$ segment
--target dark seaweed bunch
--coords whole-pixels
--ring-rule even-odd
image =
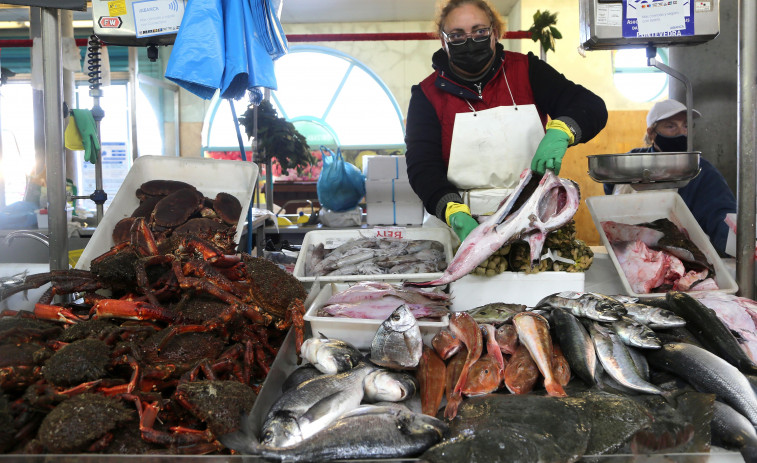
[[[284,173],[290,168],[305,167],[315,163],[316,161],[310,150],[305,137],[297,131],[293,124],[278,116],[276,109],[267,100],[263,100],[258,107],[257,122],[258,150],[262,154],[261,161],[267,162],[271,159],[276,158],[281,166]],[[239,123],[244,126],[247,135],[249,139],[253,138],[255,119],[254,114],[255,106],[251,104],[239,119]]]

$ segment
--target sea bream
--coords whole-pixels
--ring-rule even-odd
[[[307,462],[353,459],[359,460],[394,459],[417,456],[441,440],[448,432],[447,424],[436,418],[398,407],[365,405],[357,408],[341,417],[314,437],[290,446],[275,448],[261,447],[250,440],[246,440],[241,433],[222,437],[222,442],[228,447],[243,453],[261,457],[268,461]]]
[[[323,375],[311,379],[282,394],[270,408],[261,429],[261,444],[266,447],[284,447],[294,445],[323,430],[345,413],[358,407],[364,396],[364,378],[377,368],[365,362],[348,371],[333,375]]]
[[[400,369],[411,369],[417,367],[422,355],[423,342],[417,321],[407,306],[401,305],[394,310],[388,318],[382,322],[371,343],[371,361],[376,364],[387,368]]]
[[[580,197],[579,190],[575,182],[556,176],[553,171],[548,169],[531,195],[516,209],[516,205],[534,175],[530,169],[525,169],[520,176],[520,182],[495,213],[490,216],[470,233],[463,242],[440,278],[432,281],[420,283],[405,283],[416,286],[436,286],[453,282],[472,272],[475,268],[503,246],[518,239],[525,239],[529,242],[532,261],[538,259],[547,233],[561,227],[571,220],[578,208]]]
[[[342,340],[325,338],[317,338],[313,337],[304,341],[301,348],[301,354],[302,359],[308,362],[321,372],[327,374],[335,374],[347,371],[358,365],[364,356],[356,347]]]

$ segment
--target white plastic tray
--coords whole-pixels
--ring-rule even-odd
[[[305,284],[310,284],[317,278],[322,282],[338,282],[371,280],[390,281],[430,281],[441,276],[443,272],[407,274],[355,275],[325,276],[305,276],[305,262],[309,258],[312,247],[322,243],[330,242],[336,245],[346,242],[351,239],[370,237],[378,235],[382,236],[387,227],[372,228],[352,230],[323,230],[311,231],[305,234],[294,270],[293,275]],[[453,254],[452,240],[449,229],[438,227],[391,227],[391,229],[401,234],[401,238],[391,238],[405,240],[432,240],[439,241],[444,247],[444,253],[448,264],[452,260]]]
[[[259,170],[255,163],[238,161],[160,156],[143,156],[136,159],[100,223],[89,241],[76,265],[77,269],[88,269],[91,260],[109,250],[113,245],[112,232],[117,222],[126,217],[129,217],[140,203],[134,192],[146,181],[160,179],[183,181],[192,185],[207,197],[213,198],[220,192],[225,192],[237,197],[242,206],[235,237],[235,242],[239,243]]]
[[[529,307],[535,306],[542,298],[563,291],[572,291],[583,292],[585,287],[585,274],[581,272],[546,271],[533,274],[526,274],[522,272],[505,272],[492,276],[484,276],[469,274],[449,284],[452,299],[452,311],[466,311],[490,303],[500,302],[515,304],[523,304]]]
[[[351,285],[347,283],[330,283],[323,286],[304,316],[304,320],[309,323],[310,330],[316,336],[320,333],[328,337],[348,342],[360,350],[370,350],[372,341],[377,331],[384,320],[357,319],[340,317],[320,317],[315,315],[319,309],[323,307],[328,299],[334,294],[348,289]],[[418,320],[418,324],[425,345],[431,346],[431,339],[443,328],[447,328],[450,318],[446,316],[439,322]]]
[[[649,222],[662,218],[667,218],[687,231],[690,239],[703,253],[709,262],[713,265],[715,272],[715,280],[721,292],[732,294],[737,292],[738,285],[730,274],[706,235],[680,196],[677,192],[667,191],[663,192],[648,192],[632,194],[597,196],[587,198],[586,203],[601,239],[620,277],[627,294],[636,297],[651,297],[664,296],[666,293],[654,293],[640,294],[633,291],[623,271],[612,247],[600,223],[609,220],[629,224],[636,224],[644,222]],[[702,291],[691,291],[692,295]]]

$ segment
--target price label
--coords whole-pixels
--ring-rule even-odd
[[[374,230],[376,238],[399,239],[405,239],[406,227],[375,227]]]

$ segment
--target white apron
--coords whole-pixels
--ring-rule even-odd
[[[505,197],[518,183],[521,172],[530,166],[532,158],[545,132],[537,110],[534,104],[525,105],[501,106],[476,112],[468,101],[472,113],[457,113],[454,124],[447,177],[459,190],[464,202],[470,207],[472,214],[485,215],[493,213]],[[505,80],[512,99],[512,94],[505,74]]]

